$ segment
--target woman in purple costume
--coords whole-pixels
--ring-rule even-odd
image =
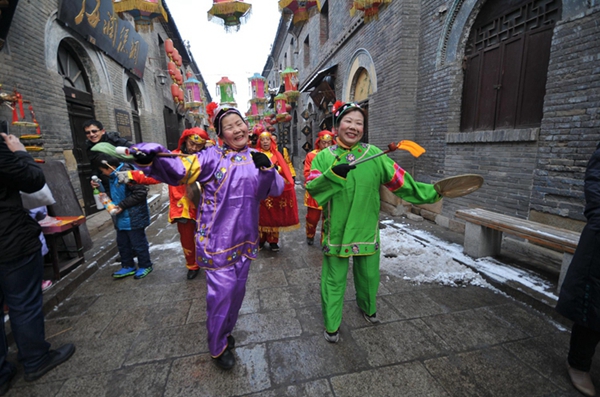
[[[232,352],[235,342],[232,334],[245,293],[250,261],[257,258],[259,241],[258,228],[259,209],[260,201],[270,196],[278,196],[283,192],[284,181],[273,166],[267,156],[248,147],[249,133],[248,126],[238,109],[226,106],[216,108],[206,107],[212,112],[211,117],[217,134],[224,144],[220,147],[214,146],[199,153],[185,157],[155,157],[159,153],[169,151],[157,143],[142,143],[135,145],[137,163],[146,174],[171,185],[199,183],[203,184],[203,193],[198,206],[196,240],[197,264],[205,270],[207,285],[207,325],[209,351],[216,365],[223,369],[231,369],[235,364],[235,357]]]

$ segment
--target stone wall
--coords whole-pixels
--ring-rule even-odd
[[[0,53],[0,82],[5,93],[17,89],[25,99],[31,101],[41,129],[43,151],[35,153],[35,157],[64,161],[77,196],[81,199],[81,191],[76,161],[73,152],[73,135],[84,131],[71,131],[62,79],[58,72],[57,53],[59,45],[64,39],[78,55],[89,78],[93,97],[95,117],[102,122],[107,131],[116,130],[115,109],[131,112],[126,93],[127,80],[132,78],[136,85],[142,136],[142,140],[166,143],[163,113],[164,106],[176,108],[168,90],[170,85],[160,86],[155,78],[160,68],[159,57],[165,56],[158,43],[158,37],[169,38],[161,24],[155,24],[154,32],[140,33],[149,46],[143,79],[138,78],[124,70],[122,66],[73,31],[65,27],[56,20],[60,0],[38,0],[34,2],[22,1],[18,3],[8,36],[6,45]],[[11,126],[12,112],[4,105],[0,110],[0,119],[8,120],[10,132],[19,135],[36,131]]]

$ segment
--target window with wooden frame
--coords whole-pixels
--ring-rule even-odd
[[[497,0],[487,2],[482,8],[471,31],[465,51],[463,92],[462,101],[461,128],[462,132],[538,127],[541,123],[551,43],[554,26],[561,16],[561,4],[559,0]]]

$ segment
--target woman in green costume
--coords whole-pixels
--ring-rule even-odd
[[[307,190],[323,209],[324,216],[322,249],[324,254],[322,267],[321,288],[322,309],[325,323],[325,339],[332,343],[338,342],[349,261],[353,256],[353,272],[357,303],[365,319],[371,324],[379,323],[376,313],[376,299],[380,278],[379,268],[380,258],[379,218],[380,202],[379,188],[382,184],[397,196],[413,204],[433,203],[441,199],[433,185],[417,182],[390,158],[384,155],[357,165],[348,164],[381,152],[380,148],[360,142],[363,134],[365,112],[358,104],[337,102],[334,107],[334,130],[337,134],[337,144],[323,150],[314,158],[306,186]]]

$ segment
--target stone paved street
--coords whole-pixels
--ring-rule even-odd
[[[46,336],[55,347],[73,341],[78,349],[70,360],[33,383],[23,382],[22,369],[7,396],[265,396],[348,396],[578,396],[567,378],[565,364],[569,333],[545,315],[501,293],[478,287],[451,288],[433,284],[417,285],[394,276],[382,277],[378,300],[378,316],[383,320],[380,325],[372,326],[363,319],[354,301],[354,287],[349,279],[339,344],[324,341],[319,290],[321,252],[317,246],[306,246],[303,229],[283,234],[280,252],[262,251],[252,267],[245,299],[235,331],[237,365],[231,372],[223,372],[211,362],[206,342],[205,281],[203,275],[191,281],[187,280],[176,227],[168,224],[164,206],[148,230],[155,270],[145,279],[112,280],[111,273],[120,266],[112,260],[97,264],[99,269],[80,285],[57,307],[47,314]],[[97,246],[108,247],[100,233],[95,236]],[[593,372],[594,379],[600,379],[600,367],[596,362]],[[13,346],[10,359],[15,360],[16,353]],[[297,189],[300,200],[304,191]],[[301,220],[305,213],[301,205]]]

